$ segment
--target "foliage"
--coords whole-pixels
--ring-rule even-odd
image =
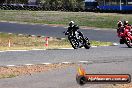
[[[0,0],[0,3],[4,3],[11,4],[18,3],[25,4],[29,1],[27,0]]]
[[[71,11],[79,11],[83,9],[84,5],[84,4],[83,0],[36,0],[36,3],[43,7],[43,10],[56,10]],[[1,0],[0,3],[15,4],[13,3],[27,4],[28,2],[28,0]]]

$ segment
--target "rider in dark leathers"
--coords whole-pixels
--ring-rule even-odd
[[[78,35],[82,36],[83,40],[84,38],[84,37],[82,33],[78,30],[79,28],[79,26],[77,25],[75,25],[74,21],[70,21],[69,24],[69,26],[67,32],[64,34],[67,35],[70,33],[73,33],[73,36],[76,36],[77,39],[79,37],[77,35],[80,34]],[[78,33],[79,34],[77,34],[77,33]]]

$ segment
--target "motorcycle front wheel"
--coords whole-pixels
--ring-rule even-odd
[[[79,47],[79,43],[77,39],[75,38],[70,38],[69,40],[71,44],[74,49],[78,49]]]

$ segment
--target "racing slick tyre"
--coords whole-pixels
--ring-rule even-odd
[[[127,48],[132,48],[132,40],[129,40],[127,38],[125,44],[129,47]]]
[[[89,41],[89,40],[86,36],[84,45],[85,49],[89,49],[91,47]]]
[[[73,38],[69,39],[69,40],[71,44],[74,49],[78,49],[79,47],[79,43],[77,39],[76,38]]]

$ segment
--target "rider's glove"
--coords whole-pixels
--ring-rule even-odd
[[[69,33],[70,32],[65,32],[65,35],[68,35]]]

